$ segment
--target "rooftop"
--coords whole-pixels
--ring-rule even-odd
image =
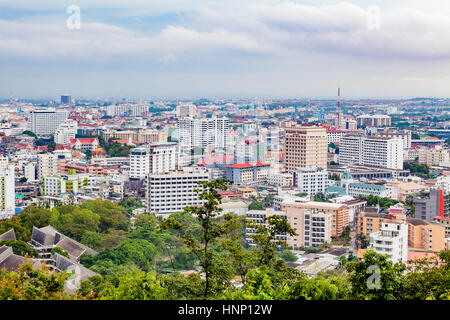
[[[270,166],[270,164],[264,163],[258,161],[254,163],[243,163],[235,164],[227,166],[227,168],[238,169],[246,168],[257,167]]]

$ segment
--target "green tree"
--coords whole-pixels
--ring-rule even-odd
[[[272,205],[272,203],[274,199],[274,195],[266,195],[268,196],[264,197],[263,203],[265,208],[273,206]]]
[[[398,298],[402,290],[402,274],[406,269],[405,265],[398,263],[395,264],[388,260],[387,255],[382,255],[378,254],[372,250],[365,251],[362,261],[347,263],[344,267],[349,274],[349,279],[352,289],[352,296],[354,299],[385,300],[394,300]]]
[[[281,252],[279,256],[280,256],[280,258],[287,262],[294,262],[298,260],[298,257],[291,251],[289,250],[285,250]]]
[[[69,253],[65,250],[62,248],[58,246],[56,246],[51,249],[51,254],[59,254],[65,257],[70,258]]]
[[[100,232],[105,232],[111,229],[124,230],[124,231],[128,230],[128,226],[129,220],[126,215],[123,207],[116,203],[111,201],[97,199],[95,200],[90,200],[83,203],[80,207],[82,209],[87,209],[100,216],[100,222],[99,226]]]
[[[215,246],[219,245],[219,240],[229,234],[237,228],[237,219],[230,214],[224,214],[224,223],[215,222],[214,219],[219,215],[222,210],[219,206],[221,202],[221,196],[217,190],[227,190],[226,184],[230,182],[228,179],[218,179],[211,182],[207,181],[199,182],[201,189],[197,189],[198,198],[205,201],[203,205],[199,207],[186,207],[183,211],[195,217],[201,226],[200,239],[196,238],[190,234],[183,232],[182,225],[172,217],[165,219],[161,224],[162,228],[169,229],[175,229],[182,232],[180,235],[183,239],[185,244],[192,254],[197,257],[201,271],[205,276],[204,298],[210,296],[212,284],[219,282],[223,285],[223,281],[230,281],[228,277],[232,276],[231,272],[228,261],[219,255],[216,250]]]
[[[0,241],[0,247],[4,245],[12,248],[14,254],[22,256],[37,257],[38,257],[38,251],[33,248],[25,242],[20,240],[2,240],[4,241]]]
[[[249,206],[248,209],[249,210],[264,210],[265,208],[264,203],[262,202],[256,201],[252,201]]]
[[[450,300],[450,250],[442,251],[434,257],[413,261],[408,271],[403,278],[403,290],[400,299],[415,300]],[[440,258],[442,263],[438,263]]]
[[[266,225],[261,225],[249,220],[247,222],[248,227],[253,230],[250,237],[256,245],[256,249],[255,251],[258,257],[256,265],[258,266],[267,265],[271,265],[276,259],[276,253],[277,247],[286,246],[286,241],[281,239],[284,235],[288,235],[292,236],[297,235],[287,220],[280,216],[274,215],[266,218]]]
[[[40,270],[34,270],[30,262],[27,262],[20,266],[17,271],[8,272],[5,270],[0,270],[0,300],[54,300],[77,299],[86,299],[78,294],[71,295],[64,291],[64,286],[65,282],[68,278],[70,274],[64,273],[52,272],[48,269],[44,267]]]
[[[31,229],[23,226],[22,224],[22,220],[20,216],[14,216],[12,217],[13,218],[0,220],[0,234],[2,234],[12,229],[14,229],[14,230],[17,240],[21,240],[25,242],[27,242],[31,240]]]
[[[102,236],[100,233],[93,231],[86,231],[82,236],[80,242],[85,245],[93,249],[97,250],[102,248]]]
[[[35,135],[32,131],[26,130],[21,133],[27,135],[37,138],[35,137],[37,137],[36,134]]]
[[[136,270],[129,273],[123,273],[116,277],[117,284],[114,286],[107,286],[102,293],[102,299],[111,300],[165,300],[169,295],[168,289],[162,286],[161,282],[157,277],[156,271],[148,273]]]

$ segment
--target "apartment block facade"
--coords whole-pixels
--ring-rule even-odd
[[[13,165],[10,165],[5,168],[0,169],[0,220],[13,217],[15,213],[15,174]]]
[[[296,202],[288,201],[286,202],[282,202],[280,206],[280,211],[286,211],[290,208],[299,208],[309,210],[313,213],[325,213],[330,215],[331,219],[331,237],[339,237],[343,233],[345,228],[349,225],[348,208],[346,205],[333,203],[317,202],[312,201],[310,202]]]
[[[285,160],[285,171],[293,173],[299,168],[312,167],[323,168],[325,171],[327,168],[328,137],[326,129],[322,127],[312,126],[304,126],[300,127],[285,127],[285,142],[284,146]]]
[[[186,206],[194,206],[203,204],[204,200],[198,199],[198,194],[193,190],[197,189],[201,191],[203,189],[197,182],[207,181],[211,181],[211,174],[207,169],[201,168],[183,168],[183,171],[179,171],[165,174],[149,174],[147,178],[147,192],[146,196],[147,204],[147,211],[152,212],[158,215],[163,214],[168,214],[176,212],[182,212]]]
[[[403,169],[403,139],[386,137],[364,136],[349,135],[341,138],[339,157],[339,165],[349,165],[356,164],[360,165],[396,169]]]
[[[68,112],[64,110],[58,110],[54,111],[48,110],[34,110],[30,112],[30,130],[37,135],[51,135],[55,133],[59,125],[67,120],[68,116]]]

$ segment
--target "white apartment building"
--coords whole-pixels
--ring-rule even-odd
[[[139,104],[120,104],[118,105],[111,105],[107,106],[106,114],[113,117],[122,115],[127,114],[130,116],[134,116],[134,117],[143,115],[147,112],[149,111],[149,106],[144,104],[145,105]]]
[[[195,168],[189,167],[177,172],[162,174],[149,174],[147,178],[147,211],[152,212],[158,215],[170,214],[176,212],[182,212],[186,206],[193,206],[202,205],[205,201],[199,199],[197,193],[193,190],[197,189],[201,191],[202,189],[198,182],[211,180],[210,172],[204,168]]]
[[[339,164],[344,165],[357,164],[362,165],[395,169],[403,169],[403,140],[397,138],[366,136],[347,135],[341,138],[339,157]]]
[[[58,110],[54,111],[48,110],[34,110],[30,112],[30,130],[37,135],[51,135],[55,133],[59,125],[67,120],[68,116],[68,112],[65,110]]]
[[[386,137],[393,138],[398,138],[403,140],[403,148],[406,149],[411,149],[411,143],[412,137],[411,139],[412,134],[411,130],[404,130],[400,131],[381,131],[376,133],[376,136]]]
[[[36,167],[35,163],[31,162],[29,162],[23,165],[24,175],[28,182],[31,182],[36,180]]]
[[[50,153],[45,153],[47,154],[38,154],[37,169],[37,178],[40,182],[45,176],[49,176],[58,174],[58,155]]]
[[[381,226],[380,231],[376,232],[370,234],[370,245],[377,253],[382,254],[387,254],[389,260],[395,263],[400,262],[407,263],[408,245],[408,226],[406,223],[395,221],[390,222],[382,222]]]
[[[4,156],[0,156],[0,170],[4,170],[8,168],[9,161],[8,157]]]
[[[130,151],[130,172],[129,177],[132,179],[143,179],[149,174],[150,170],[149,162],[150,160],[149,154],[150,152],[148,148],[135,148]]]
[[[54,135],[54,140],[56,144],[62,144],[67,145],[70,143],[70,139],[75,139],[77,132],[78,125],[76,121],[74,120],[69,119],[59,125]]]
[[[445,163],[450,161],[450,155],[448,150],[443,148],[442,146],[435,146],[434,148],[430,149],[426,148],[422,148],[418,149],[418,160],[419,164],[425,164],[428,166],[437,166],[441,164],[441,163]]]
[[[209,118],[197,119],[189,117],[185,117],[178,120],[178,134],[180,147],[184,149],[189,149],[194,147],[207,148],[210,146],[216,149],[225,149],[228,143],[229,137],[229,120],[226,118]]]
[[[444,195],[449,195],[450,193],[450,176],[439,176],[437,179],[435,187],[443,190]]]
[[[177,118],[190,117],[195,117],[197,114],[197,108],[194,104],[190,103],[180,103],[176,108],[176,114]]]
[[[267,184],[272,185],[280,187],[288,187],[293,185],[293,174],[289,173],[271,173],[269,170],[269,173],[267,177]]]
[[[95,182],[95,176],[88,174],[58,174],[60,175],[48,176],[44,177],[43,181],[42,186],[43,195],[48,196],[58,196],[65,193],[72,194],[77,194],[81,189],[85,187],[92,186]]]
[[[417,149],[404,149],[403,153],[404,155],[404,161],[414,161],[418,158],[419,154]]]
[[[329,129],[328,131],[327,129],[327,134],[328,144],[337,142],[340,143],[340,141],[341,137],[347,135],[348,133],[348,131],[344,130]]]
[[[325,194],[327,188],[329,184],[328,176],[328,172],[322,168],[312,167],[308,167],[304,168],[298,168],[294,174],[295,180],[295,185],[298,189],[300,193],[307,193],[310,197],[315,195],[320,192]]]
[[[15,215],[15,177],[14,166],[10,165],[6,168],[0,169],[0,220],[10,218]]]
[[[130,155],[130,178],[137,179],[145,178],[149,173],[167,173],[177,169],[178,162],[179,146],[175,143],[156,143],[144,148],[136,148],[131,150]]]

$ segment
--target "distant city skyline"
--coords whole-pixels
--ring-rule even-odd
[[[47,99],[59,99],[59,95],[68,94],[73,97],[115,99],[128,98],[157,100],[214,98],[288,98],[337,99],[337,88],[341,87],[341,99],[393,99],[422,97],[449,98],[450,76],[450,2],[443,0],[393,0],[371,1],[363,0],[341,1],[336,0],[240,1],[175,0],[171,1],[116,0],[42,1],[35,3],[23,0],[0,0],[0,98]],[[80,30],[69,30],[68,20],[74,12],[67,9],[74,4],[80,6]]]

